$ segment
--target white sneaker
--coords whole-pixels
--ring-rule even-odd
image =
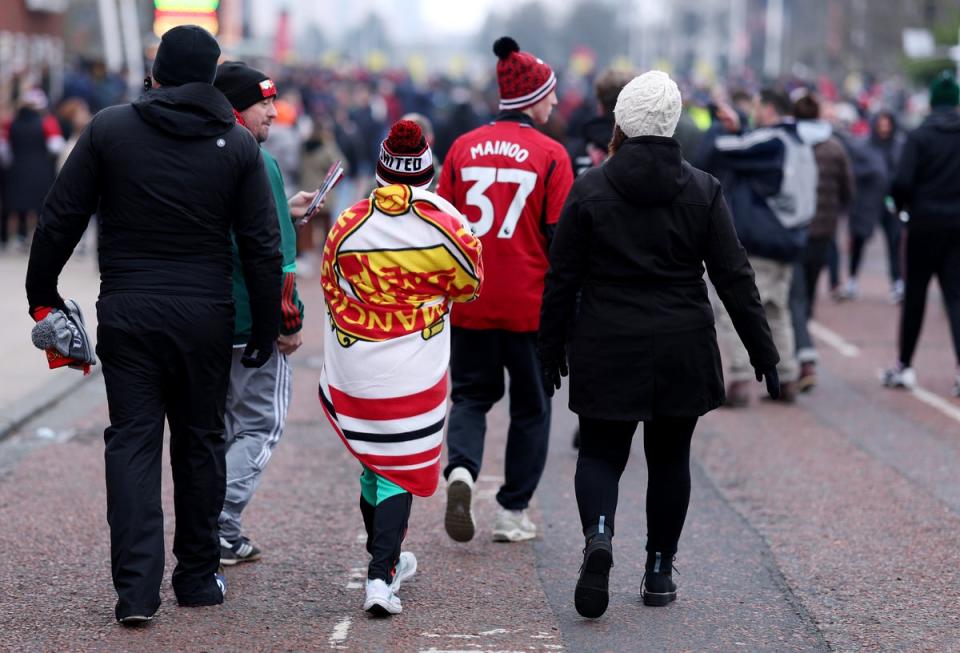
[[[469,471],[462,467],[456,467],[450,473],[447,480],[447,501],[444,525],[447,533],[453,540],[460,542],[470,541],[474,537],[476,530],[476,525],[472,508],[472,501],[474,486],[474,481]]]
[[[497,515],[493,532],[493,540],[499,542],[518,542],[532,539],[536,537],[536,527],[528,517],[526,510],[512,511],[501,508]]]
[[[898,280],[892,283],[889,297],[890,299],[890,303],[895,305],[900,304],[904,301],[905,288],[903,280]]]
[[[402,613],[402,604],[400,598],[396,596],[389,586],[382,579],[366,580],[366,594],[363,608],[367,612],[374,616],[383,617]]]
[[[397,593],[402,583],[412,578],[417,570],[417,560],[415,555],[411,552],[401,552],[395,571],[393,580],[389,587],[393,593]]]
[[[842,293],[843,298],[849,300],[857,300],[860,296],[860,290],[857,278],[849,278],[846,283]]]
[[[917,379],[915,371],[912,367],[908,367],[902,368],[898,365],[884,370],[881,375],[883,385],[889,388],[901,388],[911,390],[917,386]]]

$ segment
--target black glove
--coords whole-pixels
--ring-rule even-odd
[[[780,397],[780,383],[778,374],[775,366],[763,370],[757,369],[756,372],[756,378],[758,382],[766,379],[767,390],[770,397],[775,400]]]
[[[247,368],[260,368],[267,363],[273,354],[274,350],[274,341],[264,342],[260,342],[256,339],[251,338],[245,347],[241,360],[241,364]]]
[[[549,397],[553,396],[556,389],[561,388],[561,378],[568,376],[568,371],[565,352],[562,348],[559,352],[545,353],[541,353],[541,369],[544,386]]]

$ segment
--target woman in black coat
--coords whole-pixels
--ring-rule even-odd
[[[558,388],[570,354],[570,409],[579,415],[581,440],[575,483],[586,546],[574,602],[583,616],[598,617],[605,611],[619,479],[626,465],[636,424],[644,421],[644,447],[649,471],[647,563],[642,592],[646,605],[664,605],[677,597],[671,567],[686,514],[690,490],[689,455],[691,436],[699,417],[724,403],[724,384],[712,310],[703,276],[704,265],[750,355],[758,380],[765,376],[772,397],[780,392],[775,368],[778,358],[747,257],[739,242],[717,180],[684,161],[673,135],[680,112],[680,95],[675,83],[665,74],[654,70],[632,80],[619,95],[610,159],[578,177],[567,200],[552,245],[542,307],[539,347],[546,382]]]

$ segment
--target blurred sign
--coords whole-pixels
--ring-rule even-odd
[[[65,11],[68,5],[68,0],[26,0],[25,4],[28,11],[37,11],[55,13],[61,13]]]
[[[906,56],[912,58],[927,58],[935,55],[936,47],[934,37],[930,30],[917,28],[908,28],[903,30],[902,35],[902,39],[903,49]]]
[[[219,33],[219,24],[217,11],[219,6],[219,0],[155,0],[154,33],[159,37],[172,28],[180,25],[191,24],[200,26],[215,35]]]

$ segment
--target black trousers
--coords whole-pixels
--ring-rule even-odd
[[[14,213],[9,211],[0,205],[0,243],[4,244],[8,243],[10,235],[9,228],[10,223],[15,216],[17,223],[17,227],[16,234],[20,240],[24,240],[27,238],[28,228],[28,212],[24,211],[19,211]]]
[[[647,552],[659,552],[670,558],[676,553],[689,502],[690,492],[690,445],[697,417],[657,417],[644,423],[644,448],[648,472],[648,484],[646,501],[647,523]],[[575,478],[575,490],[584,534],[588,537],[598,531],[602,520],[604,531],[614,535],[619,481],[629,458],[632,441],[638,422],[594,419],[580,416],[581,440]]]
[[[394,575],[395,568],[400,556],[402,543],[406,534],[412,507],[413,496],[407,492],[387,498],[375,506],[362,497],[359,502],[367,536],[366,549],[371,556],[371,561],[368,567],[368,578],[372,580],[380,578],[390,585]]]
[[[960,229],[919,231],[909,229],[906,238],[906,263],[905,294],[901,314],[899,346],[900,362],[905,366],[910,366],[915,352],[924,317],[928,286],[933,276],[937,276],[945,301],[957,362],[960,366]]]
[[[231,301],[124,294],[104,295],[98,303],[98,354],[102,363],[111,423],[105,432],[107,517],[111,533],[112,576],[119,599],[116,609],[118,619],[131,614],[152,614],[160,604],[159,592],[164,568],[164,539],[161,500],[161,462],[165,416],[169,422],[176,527],[173,550],[178,562],[171,581],[179,603],[186,605],[208,605],[223,601],[213,576],[219,565],[218,519],[225,493],[224,409],[230,367],[233,309]]]
[[[888,271],[891,283],[902,279],[901,261],[902,253],[901,248],[902,236],[904,229],[903,224],[895,213],[883,210],[880,216],[880,224],[883,231],[887,247]],[[870,236],[851,234],[851,249],[849,265],[849,273],[851,277],[857,277],[862,260],[863,251]]]
[[[452,384],[452,406],[448,423],[448,462],[444,477],[455,467],[465,467],[476,480],[479,474],[483,455],[487,411],[504,395],[504,369],[509,376],[509,402],[510,424],[507,435],[505,462],[505,481],[495,498],[502,507],[509,510],[521,510],[527,507],[543,473],[547,455],[551,406],[543,384],[536,348],[536,333],[524,333],[499,330],[478,330],[454,328],[452,334],[451,374]]]

